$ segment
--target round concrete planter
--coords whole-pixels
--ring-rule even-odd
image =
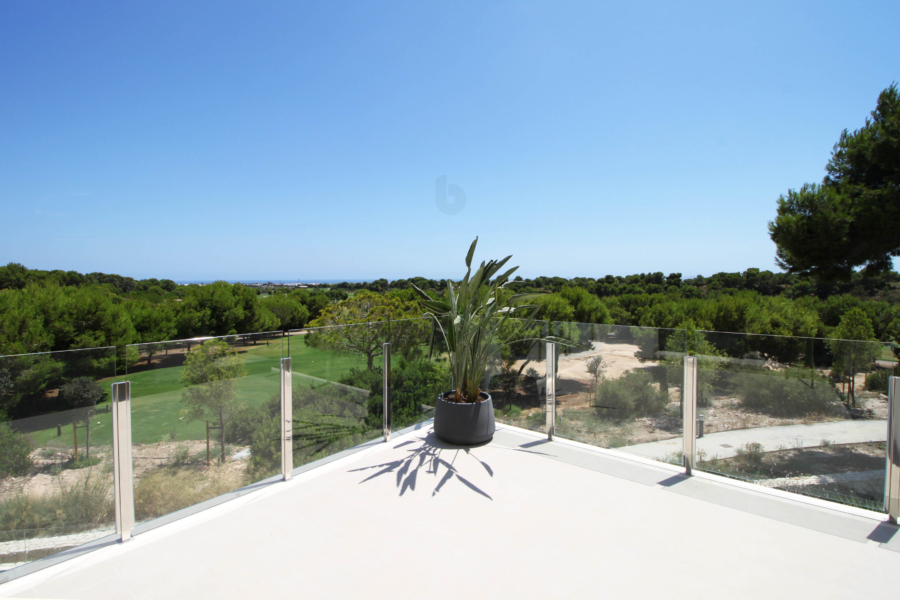
[[[459,403],[447,401],[443,398],[453,392],[448,391],[441,394],[437,401],[434,419],[434,431],[438,438],[445,442],[456,445],[467,446],[482,444],[491,441],[495,431],[495,424],[494,411],[490,395],[482,391],[481,395],[482,401],[475,403]]]

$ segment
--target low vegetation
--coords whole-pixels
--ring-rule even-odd
[[[44,495],[35,495],[20,493],[0,499],[0,531],[61,529],[64,533],[64,528],[76,528],[86,530],[113,523],[114,509],[112,497],[112,475],[109,468],[101,467],[87,468],[73,483],[65,484],[61,478],[57,478],[57,489],[52,493]]]
[[[662,411],[669,402],[668,393],[652,381],[652,377],[644,369],[629,371],[619,378],[611,379],[601,379],[597,386],[595,411],[602,418],[619,421],[639,417],[644,417]]]
[[[741,373],[734,377],[733,383],[736,394],[745,408],[778,417],[796,417],[813,414],[826,415],[836,415],[841,409],[841,399],[832,385],[825,379],[815,376],[810,377],[801,372],[784,371],[784,372]]]

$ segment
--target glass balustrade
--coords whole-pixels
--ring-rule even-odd
[[[286,339],[288,356],[292,359],[293,464],[295,468],[367,441],[379,438],[383,432],[383,344],[390,338],[388,322],[375,322],[339,326],[301,329],[288,332]],[[398,341],[403,334],[397,330]]]
[[[546,358],[547,344],[541,340],[548,334],[550,323],[538,320],[526,327],[511,318],[499,333],[509,344],[494,349],[487,364],[483,388],[489,390],[493,400],[496,420],[501,423],[541,432],[547,432]]]
[[[887,420],[887,379],[894,363],[880,359],[891,354],[882,343],[712,332],[684,332],[689,351],[698,358],[698,416],[703,422],[703,431],[697,442],[697,468],[766,486],[878,510],[883,509]]]
[[[0,449],[0,571],[80,545],[114,532],[112,448],[112,425],[110,409],[111,384],[116,380],[116,348],[101,348],[0,357]]]
[[[138,523],[170,514],[279,473],[281,457],[280,434],[280,361],[283,355],[283,333],[273,332],[140,344],[127,347],[127,378],[131,383],[131,415],[135,518]]]
[[[123,349],[103,348],[0,357],[0,397],[4,419],[0,427],[0,571],[100,538],[115,531],[114,518],[110,385],[117,380],[117,365],[131,385],[131,427],[135,519],[140,523],[165,516],[281,473],[281,358],[291,357],[292,454],[294,468],[382,437],[384,425],[385,343],[390,347],[389,396],[392,432],[431,420],[438,394],[454,386],[441,322],[424,318],[131,345]],[[575,323],[538,321],[526,328],[517,322],[505,323],[499,337],[507,342],[491,350],[480,389],[492,395],[497,422],[541,432],[548,431],[547,351],[555,351],[555,436],[664,462],[683,464],[685,356],[697,358],[696,468],[767,487],[883,511],[889,379],[897,365],[889,348],[882,343]]]
[[[682,342],[674,336],[675,330],[561,322],[551,323],[551,334],[566,341],[557,345],[556,422],[556,435],[581,442],[634,454],[655,460],[682,464],[682,387],[684,350]]]

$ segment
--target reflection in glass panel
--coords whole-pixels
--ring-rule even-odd
[[[535,321],[529,328],[520,331],[516,341],[508,346],[496,350],[492,355],[486,372],[484,389],[488,389],[492,397],[497,422],[542,432],[546,432],[546,343],[539,339],[548,336],[549,324],[544,321]]]
[[[114,509],[112,499],[112,432],[110,406],[110,387],[116,376],[116,348],[105,348],[0,357],[0,475],[0,571],[103,537],[114,531]]]
[[[280,360],[282,356],[282,332],[274,332],[136,345],[129,347],[128,377],[132,392],[132,448],[135,483],[135,518],[139,522],[159,517],[237,489],[280,472]]]
[[[449,387],[445,347],[439,333],[428,318],[400,320],[306,329],[288,332],[289,353],[292,359],[294,465],[299,466],[381,436],[383,425],[383,364],[383,343],[391,344],[391,399],[393,432],[431,417],[437,395]]]
[[[388,336],[388,323],[362,323],[353,325],[316,328],[292,331],[288,335],[289,352],[292,362],[293,464],[297,467],[360,443],[374,439],[382,434],[383,418],[383,344]]]
[[[391,392],[392,428],[394,432],[434,417],[435,405],[439,394],[450,389],[450,379],[449,360],[446,343],[436,321],[425,318],[392,322],[388,337],[391,342]]]

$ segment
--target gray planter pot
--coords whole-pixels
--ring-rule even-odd
[[[490,395],[482,391],[481,395],[482,401],[477,403],[462,403],[448,402],[442,398],[452,392],[448,391],[439,395],[436,405],[434,420],[434,431],[438,438],[445,442],[456,445],[465,446],[477,445],[489,442],[493,437],[495,430],[495,424],[494,411]]]

